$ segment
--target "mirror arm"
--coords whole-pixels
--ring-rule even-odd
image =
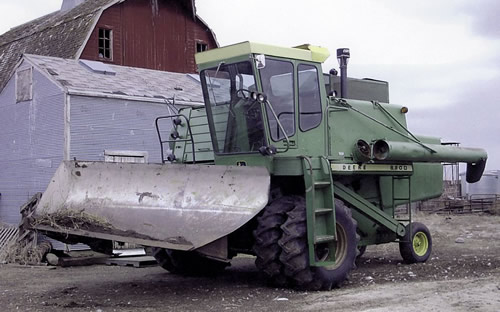
[[[278,125],[282,132],[285,137],[286,143],[286,149],[283,151],[276,151],[279,153],[283,153],[288,151],[289,150],[290,144],[289,138],[284,129],[275,112],[270,102],[266,99],[265,103],[268,105]]]

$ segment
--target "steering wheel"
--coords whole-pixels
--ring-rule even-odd
[[[241,97],[239,101],[245,100],[242,102],[237,104],[237,106],[241,106],[243,109],[243,113],[247,116],[249,116],[249,112],[253,107],[254,109],[256,101],[250,98],[251,91],[247,89],[239,89],[235,92],[237,97],[241,92]],[[250,100],[251,102],[247,101]]]
[[[250,98],[251,91],[247,89],[245,89],[241,88],[243,89],[238,89],[236,92],[236,96],[238,96],[240,92],[242,96],[242,98],[248,99],[249,98]],[[246,95],[245,96],[245,91],[248,94]]]

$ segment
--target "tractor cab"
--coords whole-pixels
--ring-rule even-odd
[[[224,159],[224,164],[238,162],[238,154],[251,154],[244,158],[251,163],[253,158],[261,165],[262,155],[271,156],[282,153],[292,156],[301,154],[300,150],[314,151],[318,156],[322,150],[317,149],[324,145],[323,110],[326,105],[326,93],[320,64],[330,55],[326,49],[308,46],[296,48],[282,48],[246,42],[235,45],[202,53],[196,55],[204,94],[207,116],[217,163]]]

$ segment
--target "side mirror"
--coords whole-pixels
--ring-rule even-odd
[[[259,152],[264,156],[271,156],[276,154],[277,152],[277,151],[276,147],[271,145],[272,146],[263,146],[259,148]]]
[[[255,55],[255,57],[254,57],[257,69],[261,69],[265,68],[266,64],[265,55],[263,54],[258,54],[260,55]]]

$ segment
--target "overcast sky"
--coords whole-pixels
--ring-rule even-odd
[[[291,46],[307,43],[328,47],[333,55],[338,47],[347,47],[351,49],[351,59],[349,65],[349,76],[361,78],[368,77],[389,81],[391,102],[409,106],[408,123],[413,133],[438,136],[446,140],[462,142],[462,146],[483,147],[489,152],[488,170],[500,169],[500,39],[500,1],[496,0],[375,0],[310,0],[306,1],[268,0],[241,1],[237,0],[197,0],[198,13],[216,33],[220,46],[248,40],[276,45]],[[0,34],[10,28],[60,8],[62,0],[2,0],[0,4]],[[334,56],[325,62],[324,71],[338,66]]]

